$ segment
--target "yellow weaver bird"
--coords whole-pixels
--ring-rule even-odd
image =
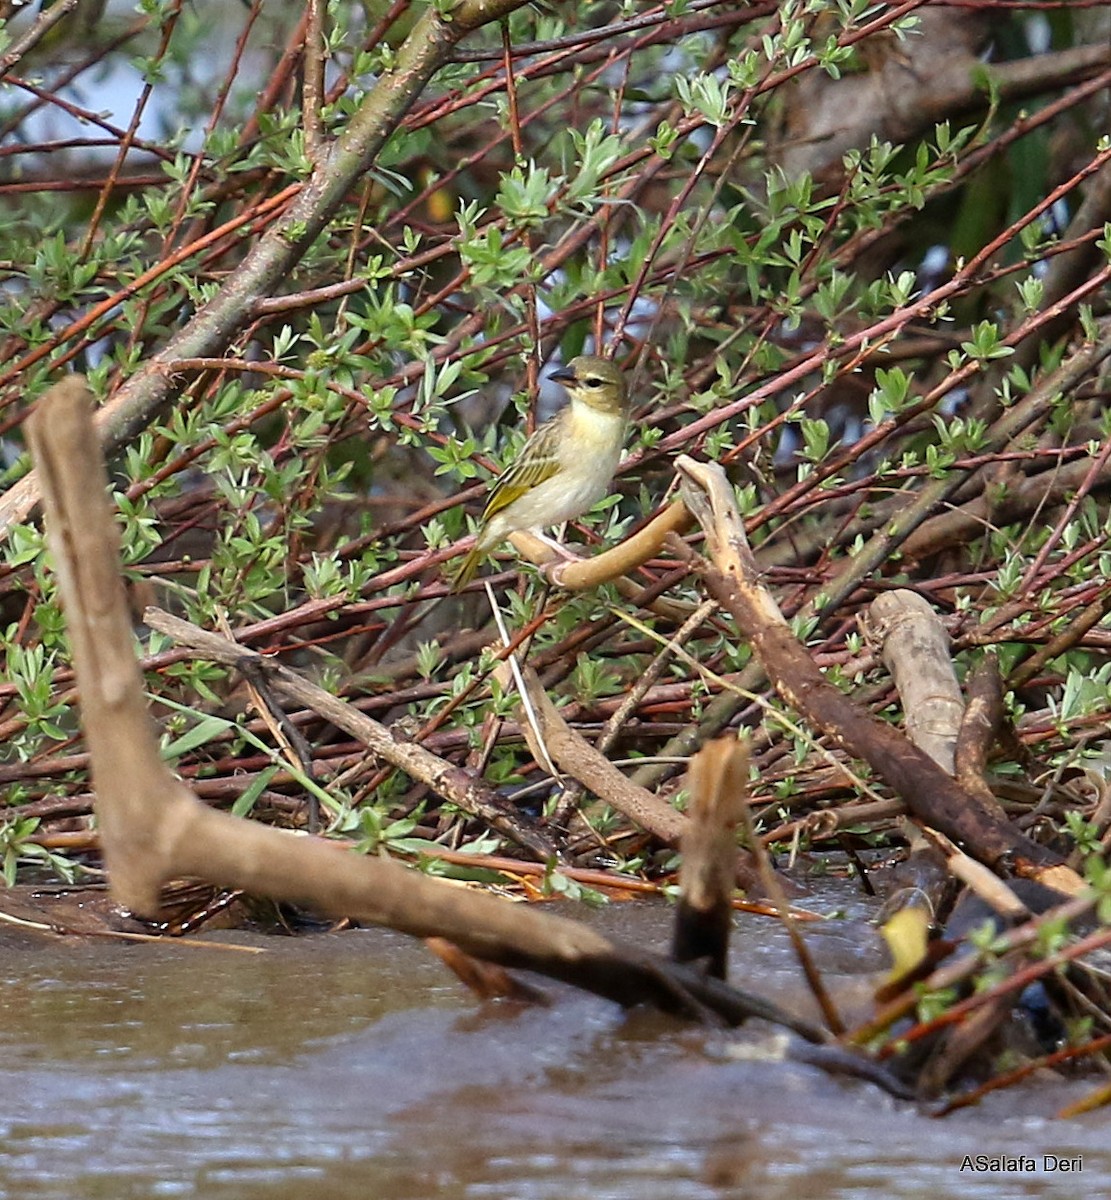
[[[595,355],[580,355],[549,377],[561,383],[569,394],[570,404],[532,434],[513,463],[497,478],[485,507],[474,547],[467,554],[453,580],[452,591],[458,591],[473,579],[483,558],[512,532],[557,525],[582,514],[607,493],[623,448],[629,405],[628,393],[622,373],[612,362]]]

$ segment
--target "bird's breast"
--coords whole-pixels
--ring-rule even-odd
[[[515,528],[538,528],[556,525],[579,516],[607,494],[620,457],[624,437],[625,419],[619,415],[598,412],[583,405],[572,405],[563,415],[566,424],[559,454],[560,468],[555,475],[536,486],[513,503],[512,524]]]
[[[564,445],[568,450],[568,459],[580,460],[589,451],[615,467],[623,444],[626,422],[624,414],[600,411],[585,404],[573,402],[564,414],[570,436],[565,439]],[[571,466],[572,462],[568,461],[566,465]]]

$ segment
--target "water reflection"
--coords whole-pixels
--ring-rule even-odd
[[[24,940],[4,953],[0,1066],[0,1196],[18,1198],[179,1197],[247,1200],[313,1197],[406,1200],[452,1197],[515,1200],[703,1200],[708,1197],[1014,1197],[1106,1193],[1111,1187],[1111,1164],[1100,1117],[1065,1123],[1041,1119],[1065,1099],[1060,1083],[1033,1087],[1022,1100],[1000,1095],[979,1111],[934,1123],[860,1083],[832,1080],[801,1064],[729,1058],[724,1035],[694,1030],[650,1014],[623,1015],[604,1002],[561,990],[551,1009],[479,1009],[418,944],[386,932],[364,931],[296,940],[219,936],[266,948],[255,955],[182,947]],[[788,955],[768,922],[744,923],[735,958],[765,990],[797,995]],[[1082,1177],[972,1175],[958,1170],[964,1154],[1040,1154],[1083,1154]],[[659,908],[619,906],[599,919],[643,943],[667,941],[667,912]],[[828,970],[857,938],[833,923],[812,939]]]

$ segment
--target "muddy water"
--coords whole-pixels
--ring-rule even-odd
[[[1087,1085],[1039,1082],[1018,1095],[999,1095],[976,1111],[934,1122],[859,1082],[833,1080],[805,1065],[735,1055],[736,1046],[767,1047],[766,1031],[711,1035],[645,1014],[623,1015],[607,1003],[553,987],[554,1006],[513,1012],[475,1005],[419,945],[387,932],[362,931],[294,940],[221,933],[212,940],[261,947],[263,952],[6,937],[0,948],[0,1196],[11,1200],[182,1197],[210,1200],[433,1200],[633,1200],[982,1197],[1111,1196],[1111,1145],[1105,1115],[1057,1122],[1048,1115]],[[770,922],[745,918],[734,955],[736,979],[802,1006],[789,952]],[[809,939],[850,1010],[864,994],[865,973],[882,965],[859,921],[827,923]],[[595,918],[611,932],[650,945],[667,941],[668,912],[663,907],[621,905]],[[1034,1168],[999,1174],[960,1170],[965,1154],[1032,1158]],[[1079,1176],[1044,1171],[1044,1154],[1082,1160]]]

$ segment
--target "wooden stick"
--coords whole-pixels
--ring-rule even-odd
[[[726,979],[728,946],[733,923],[732,895],[735,887],[737,854],[736,831],[748,786],[749,755],[747,745],[733,737],[725,737],[706,744],[692,759],[688,775],[689,793],[688,822],[681,839],[682,858],[679,875],[680,898],[676,913],[671,955],[678,962],[706,960],[709,974]]]
[[[274,688],[362,742],[376,755],[428,785],[435,792],[529,850],[541,862],[556,855],[555,847],[542,832],[528,827],[512,807],[479,778],[413,742],[406,741],[353,706],[264,655],[152,606],[143,612],[144,623],[209,660],[241,667],[248,664],[264,673]]]

